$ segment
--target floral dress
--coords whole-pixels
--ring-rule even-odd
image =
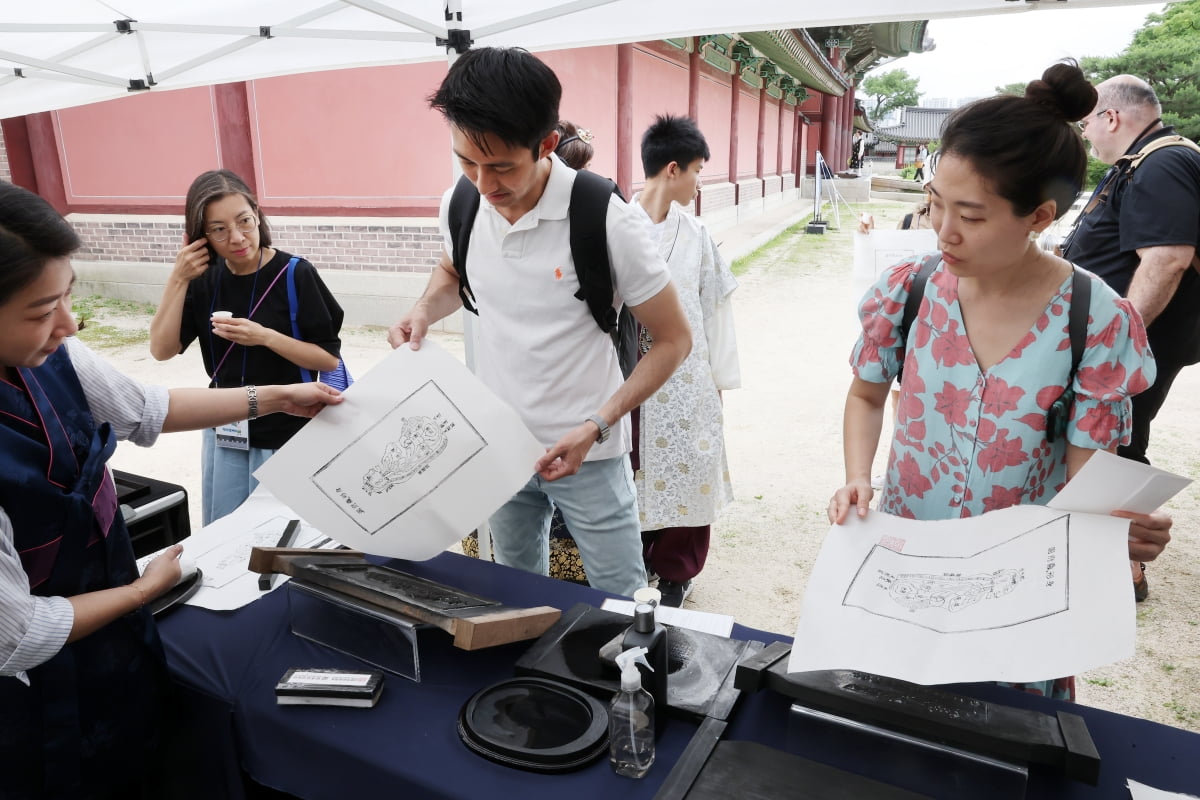
[[[1107,449],[1130,440],[1131,396],[1146,389],[1155,378],[1155,367],[1141,319],[1132,306],[1091,273],[1092,289],[1085,351],[1074,381],[1075,399],[1065,436],[1049,442],[1046,435],[1047,410],[1065,389],[1072,361],[1068,322],[1072,278],[1068,276],[1027,335],[1001,360],[982,372],[971,349],[958,300],[958,279],[941,265],[930,275],[924,297],[909,333],[893,439],[878,510],[901,517],[929,520],[967,517],[1020,504],[1046,504],[1066,482],[1066,442],[1082,448]],[[876,383],[890,382],[897,374],[901,348],[899,327],[908,293],[920,258],[893,266],[866,294],[860,304],[862,332],[851,356],[851,366],[859,379]],[[1046,687],[1041,693],[1063,694],[1065,687]]]

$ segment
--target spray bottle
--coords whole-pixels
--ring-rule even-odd
[[[657,713],[655,724],[656,735],[661,735],[667,721],[668,709],[669,648],[668,631],[655,617],[655,605],[639,602],[635,605],[634,622],[627,630],[622,641],[622,649],[628,649],[638,647],[645,648],[647,655],[647,671],[643,673],[643,685],[654,699]]]
[[[610,763],[617,774],[633,778],[643,778],[655,760],[654,698],[642,688],[638,662],[650,668],[645,659],[647,649],[640,647],[634,647],[619,654],[616,659],[621,672],[621,690],[615,695],[611,704],[609,723]]]

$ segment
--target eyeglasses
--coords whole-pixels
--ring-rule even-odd
[[[259,222],[257,218],[253,215],[248,214],[234,221],[234,226],[241,234],[249,234],[258,228]],[[225,225],[217,225],[206,230],[205,237],[212,242],[217,243],[222,243],[228,240],[232,232]]]
[[[1118,109],[1112,108],[1107,108],[1075,123],[1078,128],[1081,132],[1086,130],[1092,118],[1099,117],[1110,112],[1115,114],[1118,113]]]

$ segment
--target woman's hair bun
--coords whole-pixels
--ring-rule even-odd
[[[1074,60],[1069,59],[1051,66],[1043,73],[1041,78],[1030,82],[1025,88],[1025,99],[1042,106],[1055,115],[1068,122],[1079,121],[1094,108],[1097,101],[1097,92]]]

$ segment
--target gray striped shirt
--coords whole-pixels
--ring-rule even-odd
[[[24,671],[51,659],[64,646],[73,624],[73,609],[66,597],[40,597],[31,594],[28,580],[14,546],[11,520],[0,507],[0,676],[14,676],[28,684]],[[123,374],[73,337],[65,343],[96,423],[109,422],[118,439],[131,441],[143,447],[153,444],[161,431],[168,411],[169,397],[167,388],[145,385]]]

